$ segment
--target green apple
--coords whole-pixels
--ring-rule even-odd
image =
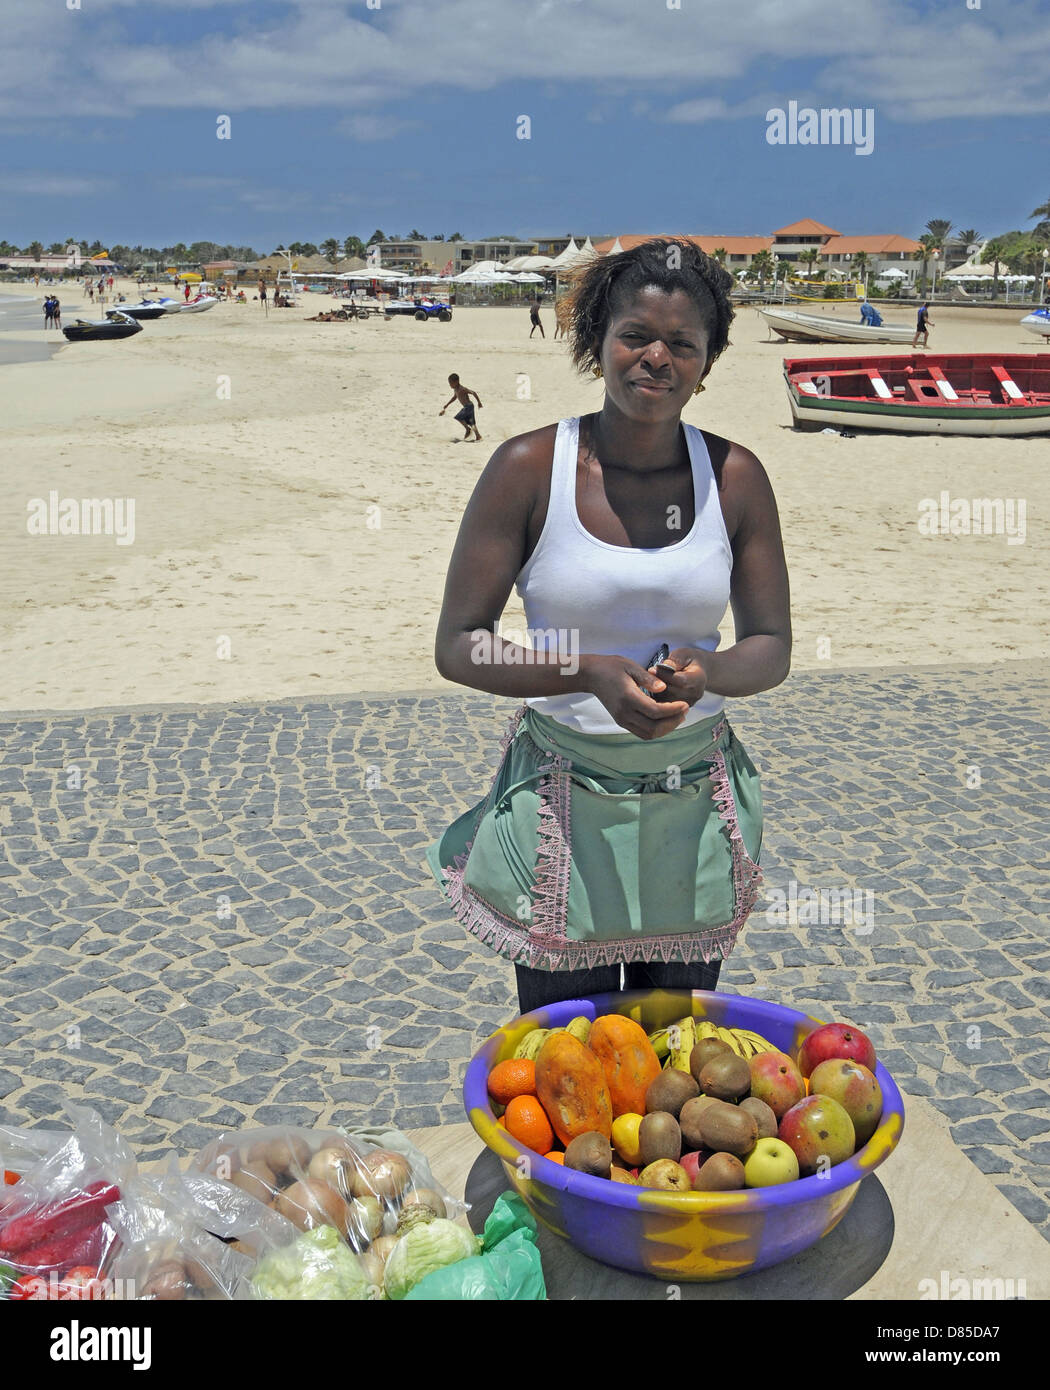
[[[750,1188],[772,1186],[796,1180],[800,1177],[798,1160],[793,1150],[784,1142],[777,1138],[768,1137],[759,1139],[744,1164],[745,1185]]]

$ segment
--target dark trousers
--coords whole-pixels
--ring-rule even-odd
[[[717,959],[709,963],[684,963],[640,962],[573,971],[541,971],[515,965],[520,1013],[524,1014],[552,1003],[594,994],[618,991],[621,987],[621,968],[624,973],[623,989],[630,990],[680,989],[716,990],[722,960]]]

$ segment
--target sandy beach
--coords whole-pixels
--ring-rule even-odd
[[[305,294],[297,308],[266,313],[254,302],[156,321],[125,343],[65,345],[49,360],[0,365],[5,466],[0,484],[0,707],[9,710],[65,710],[138,704],[223,702],[321,694],[451,688],[434,670],[432,650],[446,567],[466,500],[493,447],[514,434],[600,407],[601,384],[574,374],[545,305],[546,339],[530,338],[527,309],[458,308],[451,323],[383,322],[316,324],[303,320],[336,301]],[[778,497],[792,582],[796,670],[1045,659],[1050,652],[1049,480],[1046,441],[867,434],[853,438],[794,432],[780,367],[783,357],[864,351],[845,347],[809,349],[772,342],[755,309],[741,308],[727,350],[685,418],[750,446],[765,463]],[[918,528],[920,502],[947,493],[1025,501],[1027,529],[1023,544],[1002,535],[926,536]],[[135,499],[133,544],[110,536],[35,536],[27,531],[27,505],[54,492],[61,498]],[[1017,325],[1021,312],[935,307],[931,351],[1045,351]],[[481,395],[481,444],[454,443],[460,426],[439,414],[452,370]],[[64,319],[98,316],[75,291],[59,286]],[[0,317],[0,346],[45,337],[41,328],[6,331]],[[6,286],[5,297],[42,299],[47,287]],[[886,321],[913,322],[913,304],[883,310]],[[503,627],[525,627],[513,593]]]

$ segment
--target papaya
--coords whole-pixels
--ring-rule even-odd
[[[565,1030],[550,1033],[535,1059],[536,1093],[559,1140],[566,1146],[579,1135],[594,1131],[611,1140],[612,1114],[611,1101],[602,1066],[594,1052]]]
[[[646,1093],[650,1085],[661,1073],[661,1062],[644,1029],[630,1018],[615,1013],[597,1018],[592,1025],[588,1039],[588,1046],[600,1062],[609,1092],[614,1118],[627,1113],[644,1115],[646,1111]]]

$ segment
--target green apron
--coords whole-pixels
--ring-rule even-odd
[[[502,741],[503,757],[487,797],[456,820],[426,851],[427,862],[459,921],[482,942],[506,958],[534,969],[571,970],[643,960],[690,962],[728,956],[756,900],[761,880],[762,803],[758,774],[722,712],[651,741],[630,734],[594,735],[580,733],[523,704],[514,714]]]

